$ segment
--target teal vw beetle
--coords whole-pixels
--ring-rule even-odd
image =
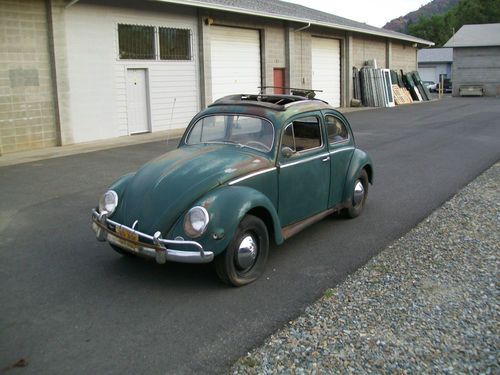
[[[310,225],[337,211],[351,219],[361,213],[367,197],[369,184],[373,182],[373,168],[371,158],[356,146],[352,131],[345,117],[323,101],[292,95],[231,95],[218,100],[194,117],[180,141],[178,148],[147,163],[136,172],[121,177],[104,193],[92,214],[92,225],[98,240],[108,241],[112,248],[121,254],[133,254],[154,259],[161,264],[167,261],[193,263],[205,263],[214,261],[218,276],[229,285],[241,286],[254,281],[264,272],[270,240],[278,244]]]

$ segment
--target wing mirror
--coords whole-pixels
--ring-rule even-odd
[[[290,147],[286,146],[281,149],[281,153],[284,158],[290,158],[294,153],[294,152]]]

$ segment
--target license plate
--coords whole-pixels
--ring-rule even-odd
[[[138,249],[138,245],[137,245],[133,242],[138,242],[139,238],[138,234],[133,232],[126,228],[121,227],[117,226],[119,227],[116,227],[116,233],[122,238],[117,238],[118,242],[123,246],[131,250],[137,251]]]

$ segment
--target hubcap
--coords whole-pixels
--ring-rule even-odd
[[[248,269],[254,264],[257,257],[258,248],[255,239],[250,235],[244,236],[239,245],[236,260],[237,265],[239,269],[244,270]]]
[[[362,202],[364,195],[364,187],[361,181],[359,180],[357,180],[354,189],[353,198],[353,202],[355,206],[356,206]]]

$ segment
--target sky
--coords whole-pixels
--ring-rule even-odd
[[[374,26],[381,27],[391,20],[398,17],[406,14],[417,9],[421,6],[431,1],[429,0],[284,0],[286,1],[299,4],[307,7],[312,8],[364,23]]]

